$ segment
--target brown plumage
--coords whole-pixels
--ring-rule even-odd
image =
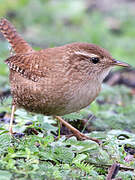
[[[16,53],[21,53],[32,52],[33,50],[29,44],[28,46],[28,43],[22,39],[22,38],[16,31],[15,27],[7,20],[3,18],[0,21],[0,30],[3,34],[5,37],[9,42],[12,46],[12,47]]]
[[[11,91],[13,98],[13,106],[22,107],[27,110],[33,112],[39,113],[47,115],[55,115],[53,116],[68,114],[79,110],[89,105],[96,97],[100,91],[102,81],[106,76],[110,70],[114,65],[128,66],[127,64],[114,60],[108,51],[96,45],[87,43],[73,43],[58,47],[45,49],[45,50],[36,51],[31,48],[31,46],[26,43],[16,31],[12,24],[5,19],[1,19],[0,24],[0,29],[3,34],[8,40],[15,52],[15,55],[11,56],[5,61],[8,65],[10,70],[10,79]]]

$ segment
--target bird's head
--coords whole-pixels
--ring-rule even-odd
[[[96,76],[101,82],[105,78],[111,69],[116,66],[129,67],[130,67],[130,65],[124,62],[119,61],[113,58],[108,51],[94,44],[84,43],[73,43],[72,46],[71,50],[70,50],[72,58],[72,64],[73,68],[85,74],[86,73],[90,75],[91,76]]]

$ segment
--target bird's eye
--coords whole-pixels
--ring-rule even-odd
[[[93,57],[92,56],[91,61],[95,64],[99,62],[99,58],[97,57]]]

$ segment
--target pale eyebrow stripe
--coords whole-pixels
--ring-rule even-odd
[[[95,54],[90,54],[85,52],[79,51],[78,51],[73,52],[78,55],[81,55],[89,57],[99,57]]]

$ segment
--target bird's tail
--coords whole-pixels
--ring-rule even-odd
[[[7,40],[8,40],[12,47],[16,54],[17,53],[26,53],[34,51],[30,45],[18,34],[15,28],[7,19],[3,18],[1,19],[0,20],[0,30],[1,32]]]

